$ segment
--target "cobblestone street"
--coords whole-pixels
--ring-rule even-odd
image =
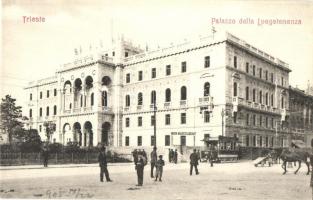
[[[309,186],[309,180],[310,176],[305,175],[307,169],[303,166],[297,175],[292,174],[295,168],[288,168],[288,173],[282,176],[282,170],[278,164],[271,167],[255,167],[250,161],[238,163],[217,164],[212,168],[206,163],[201,163],[199,167],[200,175],[189,176],[189,165],[186,163],[176,165],[172,164],[166,164],[163,176],[163,182],[155,182],[149,177],[150,171],[150,167],[148,164],[145,169],[144,187],[136,187],[136,173],[133,164],[113,164],[108,167],[113,183],[100,182],[98,177],[99,169],[95,164],[91,165],[60,167],[52,166],[46,169],[42,168],[32,169],[20,169],[14,168],[9,170],[2,167],[0,171],[1,180],[0,198],[90,198],[113,199],[233,199],[285,199],[311,199],[311,189]]]

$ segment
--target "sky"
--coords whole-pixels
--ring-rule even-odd
[[[211,34],[212,24],[212,18],[219,19],[228,19],[235,20],[236,24],[214,24],[217,33],[228,31],[256,47],[288,63],[291,70],[289,83],[293,86],[305,90],[309,80],[313,85],[313,2],[301,0],[269,1],[232,1],[228,0],[210,1],[193,0],[149,1],[137,0],[127,1],[117,0],[113,1],[71,0],[67,1],[45,0],[26,0],[22,1],[10,0],[2,0],[1,41],[1,51],[0,94],[2,99],[6,94],[11,94],[17,101],[18,105],[24,105],[28,98],[23,89],[29,81],[40,79],[54,75],[61,65],[71,61],[74,56],[74,49],[81,46],[83,52],[88,51],[89,46],[99,45],[100,41],[105,45],[109,43],[112,34],[121,34],[144,47],[148,45],[149,49],[168,46],[172,43],[181,43],[186,39]],[[258,25],[257,19],[263,20],[270,19],[278,19],[301,20],[301,24]],[[30,23],[24,22],[24,16],[45,18],[45,22]],[[239,24],[239,19],[253,20],[255,24]]]

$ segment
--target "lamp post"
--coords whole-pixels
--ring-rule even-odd
[[[223,107],[221,112],[222,122],[222,136],[224,136],[224,120],[225,112],[224,114],[225,111]]]
[[[154,111],[153,109],[154,113],[154,147],[156,147],[156,113],[157,109],[156,104],[156,99],[154,99],[154,105],[153,103]]]

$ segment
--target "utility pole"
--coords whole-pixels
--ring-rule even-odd
[[[224,117],[225,113],[224,112],[224,108],[222,108],[221,117],[222,115],[222,136],[224,136]]]

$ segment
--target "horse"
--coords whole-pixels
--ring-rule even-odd
[[[287,162],[297,162],[299,163],[298,168],[294,173],[294,174],[298,174],[297,173],[301,167],[301,162],[304,162],[307,166],[308,170],[307,175],[309,175],[310,171],[310,163],[308,162],[308,158],[312,155],[308,150],[304,149],[288,148],[284,148],[286,149],[283,149],[279,157],[281,158],[283,162],[281,167],[284,169],[283,175],[287,173],[286,166]]]

